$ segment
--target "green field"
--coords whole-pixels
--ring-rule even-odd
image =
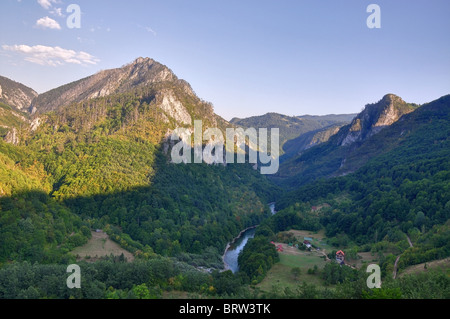
[[[280,254],[280,263],[285,266],[292,268],[297,267],[304,269],[307,271],[308,268],[313,268],[315,264],[316,265],[320,268],[324,268],[323,267],[325,263],[323,259],[314,254],[315,255],[308,256],[288,255],[284,254]]]
[[[320,269],[324,268],[325,263],[324,259],[314,254],[309,255],[291,255],[280,253],[280,262],[279,262],[273,266],[264,279],[258,286],[263,291],[270,291],[273,286],[283,289],[287,287],[294,289],[299,285],[305,282],[309,284],[323,285],[323,281],[318,274],[308,274],[308,269],[313,268],[315,264]],[[301,273],[296,279],[290,270],[298,266],[301,270]]]

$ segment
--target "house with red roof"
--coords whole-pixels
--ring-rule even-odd
[[[336,252],[336,261],[340,264],[344,264],[345,257],[345,253],[341,250],[340,250]]]

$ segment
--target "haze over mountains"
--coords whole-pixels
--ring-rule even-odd
[[[242,119],[234,118],[229,122],[235,125],[246,128],[250,127],[259,128],[278,128],[280,136],[280,154],[282,154],[281,161],[284,161],[305,149],[323,142],[329,138],[332,132],[336,132],[337,129],[350,122],[357,114],[348,114],[316,116],[307,115],[301,116],[288,116],[276,113],[267,113],[269,114]]]

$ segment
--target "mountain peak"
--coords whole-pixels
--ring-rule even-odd
[[[390,93],[384,96],[381,100],[376,103],[366,105],[365,109],[355,117],[350,125],[343,128],[341,135],[341,139],[339,139],[338,144],[344,146],[349,145],[359,141],[363,141],[371,136],[376,134],[384,128],[393,124],[402,116],[415,110],[415,106],[407,103],[397,95]]]
[[[133,61],[132,64],[152,64],[156,62],[152,59],[148,57],[139,57]]]
[[[406,104],[406,102],[400,97],[394,94],[390,93],[389,93],[385,95],[384,96],[380,102],[382,101],[383,102],[391,104],[394,103]]]
[[[382,99],[383,100],[393,100],[398,99],[403,100],[400,97],[392,93],[387,93],[389,94],[384,95]]]
[[[104,70],[93,75],[75,82],[70,83],[42,94],[33,100],[32,106],[33,110],[41,113],[55,110],[60,107],[86,100],[102,97],[117,93],[123,93],[141,87],[163,82],[180,82],[174,73],[167,67],[150,58],[139,57],[132,62],[123,66],[120,68]]]
[[[124,65],[120,68],[119,69],[133,68],[138,67],[150,67],[153,65],[158,65],[162,66],[163,65],[159,63],[153,59],[152,59],[148,57],[139,57],[137,58],[131,62]]]

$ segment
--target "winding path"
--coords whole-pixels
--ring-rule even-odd
[[[398,262],[401,256],[401,253],[399,256],[398,255],[394,264],[393,279],[396,279],[397,275]],[[412,246],[413,248],[413,245],[408,235],[406,235],[408,242],[411,248]]]

